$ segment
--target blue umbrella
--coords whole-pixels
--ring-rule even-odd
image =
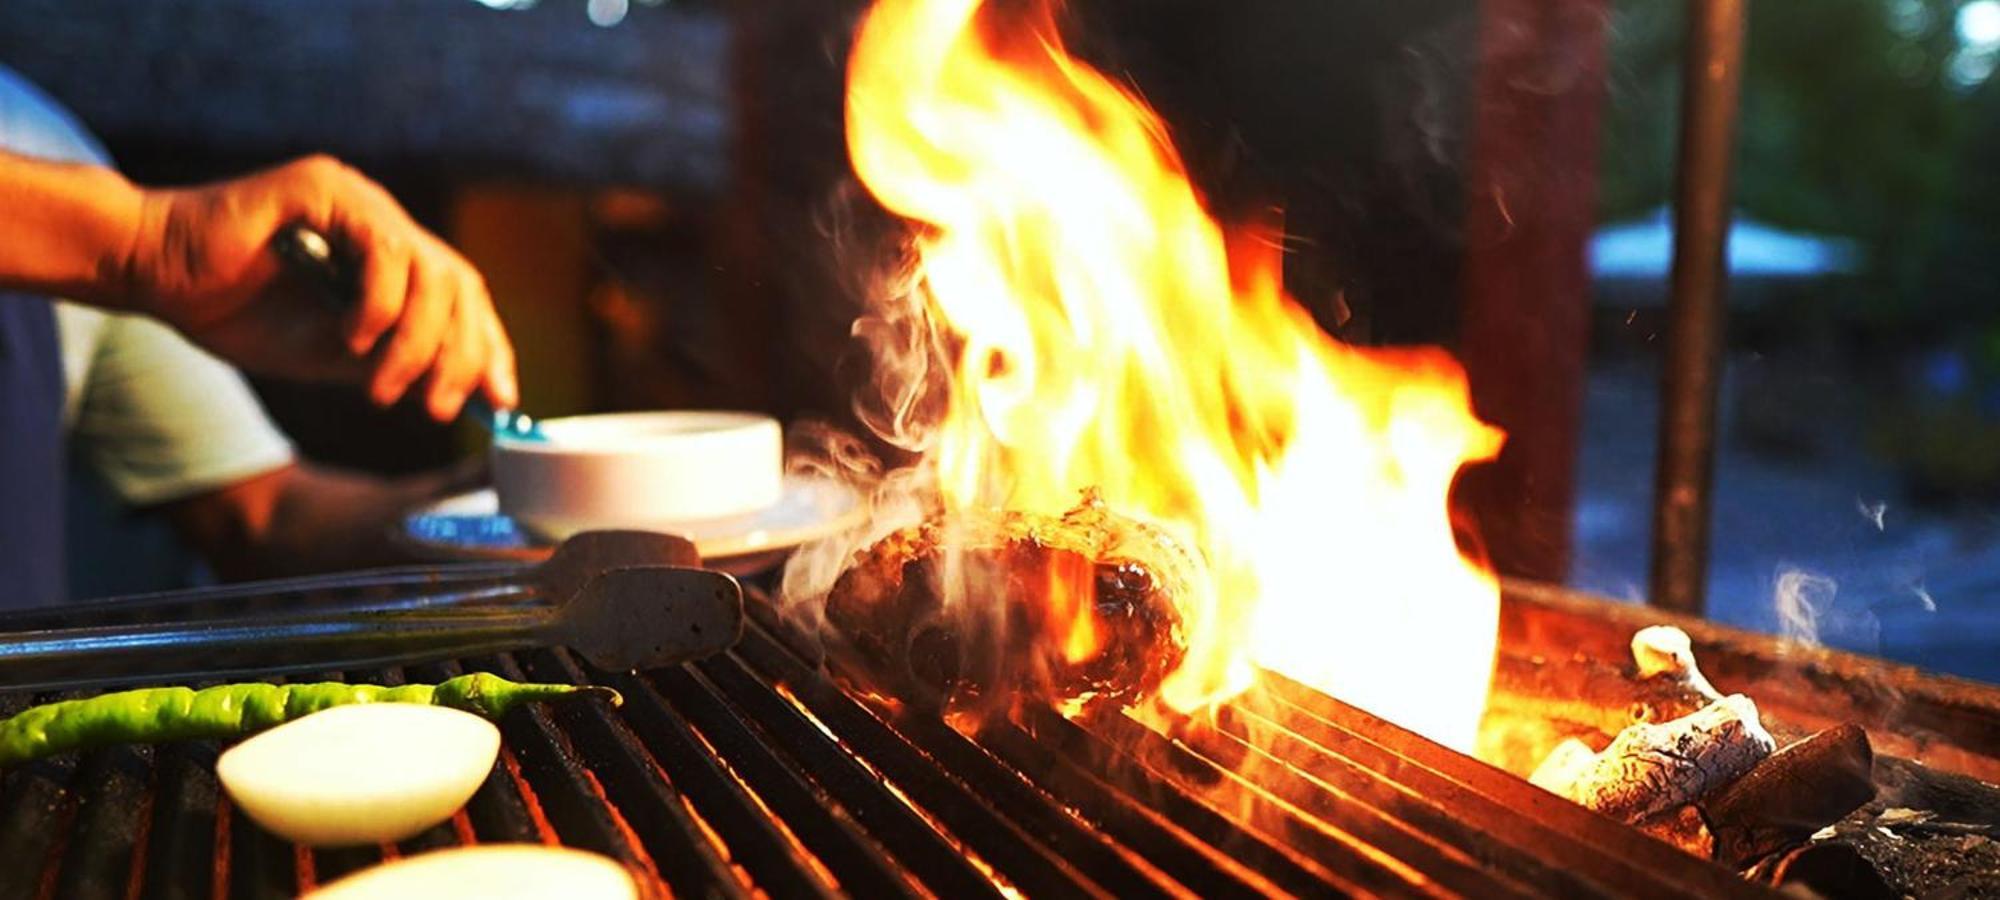
[[[1755,221],[1740,213],[1733,215],[1728,238],[1728,269],[1731,276],[1748,279],[1809,279],[1849,273],[1858,267],[1860,254],[1852,240],[1787,231]],[[1669,212],[1663,207],[1640,219],[1605,226],[1592,235],[1589,247],[1590,272],[1594,280],[1666,280],[1671,267],[1673,231]]]

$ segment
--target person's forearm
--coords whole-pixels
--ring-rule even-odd
[[[114,170],[95,166],[48,162],[0,151],[0,288],[58,296],[107,306],[124,306],[128,274],[124,269],[143,217],[143,192]]]
[[[374,567],[409,562],[407,554],[398,553],[390,535],[394,526],[406,512],[445,493],[448,479],[440,472],[390,478],[302,464],[282,495],[261,544],[266,565],[276,569],[293,568],[292,572],[276,571],[272,574],[292,574]]]
[[[410,561],[397,553],[389,537],[390,530],[404,512],[446,493],[466,476],[461,472],[444,472],[390,479],[300,463],[171,505],[168,510],[182,535],[222,578],[233,581],[381,566]]]

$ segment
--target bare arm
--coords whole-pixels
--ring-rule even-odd
[[[393,480],[305,464],[295,464],[212,491],[167,504],[164,509],[182,536],[226,580],[244,580],[407,563],[388,538],[399,517],[418,505],[463,488],[474,479],[471,469],[454,469]]]
[[[100,306],[148,314],[178,329],[202,347],[246,369],[283,376],[366,381],[373,400],[387,406],[421,383],[428,410],[440,420],[454,416],[472,391],[483,389],[498,406],[516,403],[513,352],[479,274],[451,248],[413,222],[382,188],[330,157],[311,157],[241,178],[188,188],[147,189],[105,168],[44,161],[0,151],[0,287],[68,297]],[[285,289],[280,268],[269,248],[279,230],[298,224],[316,228],[356,255],[361,267],[361,296],[349,312]]]
[[[124,267],[136,239],[143,204],[140,190],[115,171],[103,167],[41,161],[0,151],[0,246],[0,287],[42,294],[62,295],[104,307],[127,308]]]

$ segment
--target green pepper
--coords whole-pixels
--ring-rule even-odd
[[[367,703],[414,703],[452,707],[496,720],[523,703],[581,696],[599,696],[619,705],[623,699],[611,688],[587,685],[516,683],[486,672],[459,676],[435,685],[382,686],[365,684],[323,683],[278,685],[262,683],[220,685],[199,690],[182,687],[139,689],[47,704],[28,709],[0,723],[0,768],[66,752],[122,743],[239,738],[336,705]]]

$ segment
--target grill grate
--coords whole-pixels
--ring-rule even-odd
[[[939,719],[895,712],[848,695],[764,627],[754,625],[734,652],[696,664],[638,674],[595,673],[565,651],[538,651],[346,676],[353,681],[439,680],[469,669],[555,682],[587,679],[619,688],[628,701],[617,711],[595,702],[526,710],[504,721],[502,761],[469,805],[451,821],[398,845],[311,852],[274,839],[231,810],[213,775],[215,744],[120,747],[8,771],[0,788],[0,897],[200,898],[288,896],[387,858],[468,842],[554,842],[606,853],[643,881],[678,896],[1025,896],[1214,897],[1286,895],[1726,897],[1770,895],[1757,886],[1305,687],[1269,675],[1255,700],[1230,705],[1213,726],[1169,737],[1120,714],[1073,721],[1046,709],[964,735]],[[0,696],[0,714],[55,697]]]

